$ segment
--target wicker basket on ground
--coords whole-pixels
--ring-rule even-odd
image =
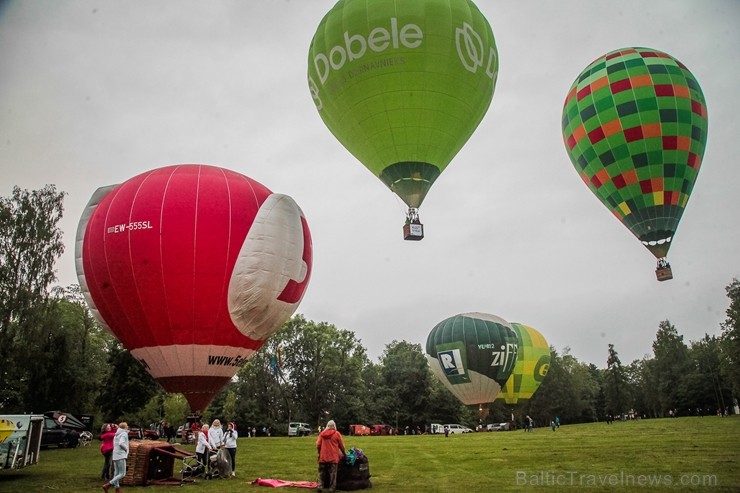
[[[171,444],[166,442],[145,440],[141,441],[135,440],[130,442],[129,455],[127,461],[127,471],[125,476],[122,480],[122,484],[126,486],[142,486],[150,484],[180,484],[181,480],[173,476],[175,460],[180,460],[192,454],[176,448]]]

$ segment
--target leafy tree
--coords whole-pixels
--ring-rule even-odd
[[[302,315],[296,315],[286,322],[281,330],[272,336],[266,345],[250,362],[255,361],[251,368],[258,373],[265,385],[263,395],[269,392],[276,409],[283,409],[285,419],[304,420],[315,425],[323,424],[330,416],[338,422],[347,425],[351,422],[364,422],[364,383],[362,377],[362,369],[368,363],[365,350],[351,331],[337,329],[333,325],[308,321]],[[281,364],[276,366],[272,363],[278,353]]]
[[[63,253],[62,231],[57,225],[62,216],[64,192],[57,192],[53,185],[48,185],[42,189],[29,192],[14,186],[12,197],[0,197],[0,359],[3,363],[0,373],[0,408],[10,412],[21,412],[25,410],[24,393],[28,378],[29,363],[37,355],[27,352],[27,343],[34,338],[33,328],[42,323],[49,313],[45,305],[49,297],[48,288],[55,279],[54,263]]]
[[[440,382],[438,378],[434,377],[431,380],[429,403],[429,409],[426,416],[427,422],[446,423],[463,423],[471,425],[474,418],[472,414],[465,405]],[[489,416],[495,413],[495,411],[489,411]],[[500,414],[504,415],[505,411],[501,410]],[[501,418],[500,421],[509,420]]]
[[[172,394],[168,393],[165,397],[162,406],[164,413],[164,419],[173,424],[176,428],[181,424],[185,423],[189,410],[189,406],[185,398],[182,394]]]
[[[686,375],[687,385],[693,401],[691,404],[693,408],[700,407],[704,408],[711,407],[722,412],[726,409],[731,402],[731,389],[720,371],[721,359],[720,338],[706,334],[703,338],[698,341],[692,342],[689,352],[692,363],[692,371]]]
[[[432,378],[432,374],[428,367],[425,356],[420,345],[407,342],[394,340],[387,345],[380,359],[382,367],[381,371],[385,394],[383,397],[386,404],[382,417],[387,422],[393,423],[398,422],[400,426],[419,426],[423,428],[430,418],[430,393]]]
[[[627,378],[625,370],[622,365],[617,352],[614,348],[614,344],[609,344],[607,363],[607,367],[604,373],[603,383],[605,402],[605,410],[608,414],[613,415],[621,414],[629,410],[631,404],[631,400]]]
[[[652,417],[662,417],[659,399],[656,393],[657,383],[654,370],[655,365],[655,361],[647,356],[642,359],[634,361],[626,367],[625,371],[631,390],[633,398],[633,406],[640,415],[644,415]]]
[[[660,322],[658,331],[656,335],[656,339],[653,343],[654,361],[653,372],[657,385],[657,392],[661,410],[661,416],[665,416],[669,409],[688,408],[688,394],[685,377],[690,368],[690,363],[687,347],[683,341],[683,336],[678,334],[677,330],[667,319],[665,321]]]
[[[596,419],[595,399],[598,392],[598,383],[592,376],[589,366],[580,362],[569,353],[569,348],[565,348],[561,357],[551,346],[551,361],[547,376],[543,381],[540,387],[526,406],[522,409],[521,413],[530,415],[537,424],[548,423],[557,416],[565,423],[589,422]],[[519,416],[519,426],[523,416]]]
[[[604,377],[605,371],[600,369],[593,364],[589,364],[588,367],[590,377],[594,384],[596,391],[594,398],[594,408],[596,411],[597,419],[605,419],[606,413],[606,397],[604,389]]]
[[[36,308],[43,315],[28,333],[34,336],[26,342],[25,349],[30,357],[26,370],[26,387],[25,400],[26,408],[41,411],[52,409],[62,409],[70,412],[87,414],[94,410],[95,401],[105,369],[102,350],[106,339],[93,319],[86,316],[86,308],[78,303],[64,298],[58,298]]]
[[[106,422],[116,422],[119,418],[132,415],[143,408],[158,391],[158,385],[137,360],[116,341],[107,349],[108,355],[107,360],[110,372],[103,381],[103,386],[99,396],[98,403]]]
[[[721,359],[721,372],[723,376],[727,381],[733,392],[735,403],[740,396],[740,281],[733,279],[732,283],[726,287],[727,295],[730,300],[730,305],[726,312],[727,318],[721,325],[722,330],[721,343],[722,356]]]

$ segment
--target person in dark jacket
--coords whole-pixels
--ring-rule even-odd
[[[337,431],[335,422],[331,420],[327,422],[326,429],[320,433],[316,443],[318,454],[318,484],[317,491],[322,492],[326,490],[333,493],[336,488],[336,480],[339,460],[341,459],[340,450],[342,455],[346,455],[345,447],[341,433]]]

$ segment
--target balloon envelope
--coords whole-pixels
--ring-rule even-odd
[[[76,255],[79,283],[95,315],[168,392],[184,393],[193,411],[202,410],[275,330],[294,313],[305,292],[311,274],[312,252],[310,232],[301,210],[290,197],[274,193],[249,177],[221,168],[202,165],[178,165],[156,169],[137,176],[119,185],[100,189],[93,196],[78,226]]]
[[[512,405],[529,400],[539,387],[546,375],[549,368],[551,355],[549,345],[542,334],[532,327],[517,323],[510,323],[517,336],[518,344],[517,360],[511,375],[502,389],[499,397],[504,399],[506,403]]]
[[[627,48],[611,52],[597,59],[584,70],[572,85],[565,102],[562,118],[563,137],[569,157],[582,179],[603,204],[659,259],[666,256],[679,222],[692,190],[701,164],[707,137],[707,111],[704,96],[695,78],[683,64],[666,53],[646,48]]]
[[[517,357],[517,337],[509,323],[497,316],[483,313],[465,313],[448,318],[436,325],[429,334],[426,343],[426,359],[433,372],[448,389],[466,405],[474,405],[493,402],[513,370]]]
[[[311,94],[322,119],[338,140],[375,175],[410,207],[418,208],[433,183],[473,133],[490,105],[498,72],[498,56],[491,26],[471,0],[433,0],[400,2],[393,0],[340,0],[321,21],[311,43],[308,58],[308,81]]]

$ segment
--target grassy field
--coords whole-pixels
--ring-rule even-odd
[[[446,437],[439,435],[385,437],[345,437],[346,446],[363,449],[369,459],[374,491],[415,493],[424,492],[485,492],[492,491],[523,492],[682,491],[740,492],[740,417],[683,418],[562,426],[554,433],[548,428],[535,429],[531,434],[522,431],[479,433]],[[180,492],[237,492],[266,490],[250,484],[256,477],[315,482],[316,466],[315,437],[239,439],[237,459],[237,477],[184,484]],[[0,492],[8,493],[101,491],[99,477],[102,459],[98,449],[99,442],[94,441],[91,447],[42,451],[39,464],[22,470],[0,472]],[[168,490],[167,486],[123,487],[124,491]],[[307,491],[290,488],[282,491]]]

